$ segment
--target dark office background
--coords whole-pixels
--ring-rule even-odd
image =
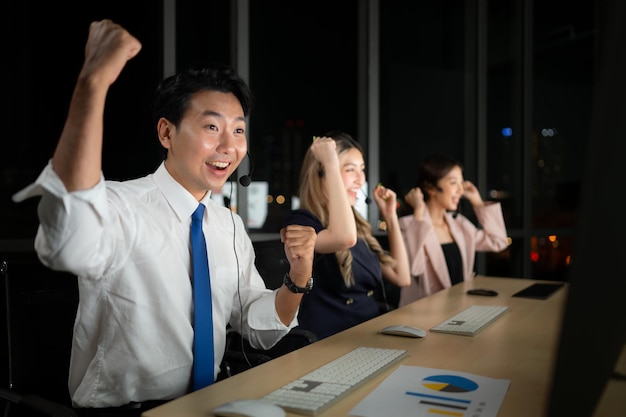
[[[617,237],[624,227],[614,229],[606,219],[619,215],[619,158],[611,153],[617,142],[598,136],[591,142],[592,101],[598,78],[598,55],[610,0],[540,0],[301,1],[273,0],[140,1],[102,0],[72,4],[25,0],[4,5],[2,32],[3,54],[0,66],[3,77],[4,145],[0,158],[0,256],[11,258],[32,256],[32,242],[37,228],[36,198],[16,205],[10,196],[34,180],[51,156],[62,128],[74,83],[80,67],[90,21],[109,17],[125,26],[144,43],[141,53],[129,63],[109,93],[105,117],[104,174],[109,179],[126,179],[150,173],[161,160],[150,110],[152,91],[168,69],[220,60],[241,67],[236,28],[242,21],[235,5],[246,4],[248,21],[244,68],[257,100],[249,128],[250,151],[254,161],[254,181],[267,181],[271,198],[265,223],[249,230],[255,242],[275,234],[297,188],[298,165],[312,135],[339,128],[352,133],[366,147],[370,189],[378,180],[395,189],[400,197],[412,186],[418,161],[432,151],[445,151],[464,161],[466,177],[479,185],[484,198],[502,202],[511,245],[505,252],[478,256],[477,271],[489,275],[568,281],[578,236],[593,236],[593,249],[576,251],[590,273],[577,280],[597,282],[596,298],[608,296],[597,292],[623,277],[601,250],[602,246],[620,247]],[[594,150],[593,178],[604,198],[598,209],[587,207],[585,213],[603,217],[603,230],[582,235],[578,228],[592,222],[579,216],[583,178],[587,181],[587,198],[594,198],[585,169],[590,150]],[[164,10],[175,10],[175,59],[171,62],[165,45],[173,39],[166,29]],[[623,106],[615,97],[597,108],[622,118]],[[583,286],[569,312],[586,310]],[[619,135],[622,131],[596,126],[596,134]],[[598,347],[585,358],[613,357]],[[596,269],[588,256],[600,260],[602,276],[592,275]],[[602,139],[611,146],[599,150],[594,144]],[[596,116],[596,124],[606,125],[611,119]],[[613,188],[601,182],[607,177],[613,178]],[[472,218],[471,209],[464,204],[461,211]],[[277,195],[286,195],[286,204],[278,204]],[[601,165],[606,151],[608,166]]]
[[[392,188],[402,197],[414,183],[417,162],[432,151],[446,151],[464,162],[466,177],[478,185],[485,199],[501,201],[512,245],[501,254],[478,255],[477,271],[493,275],[565,280],[569,269],[576,232],[581,178],[590,120],[598,2],[582,0],[575,6],[564,0],[535,1],[527,0],[489,1],[476,0],[418,1],[259,1],[248,2],[248,79],[257,99],[249,128],[250,151],[254,161],[254,180],[268,182],[270,198],[265,224],[250,228],[251,236],[275,234],[297,191],[298,167],[311,136],[333,129],[345,129],[366,146],[370,186],[379,181]],[[142,52],[130,62],[110,92],[106,110],[104,173],[108,179],[125,179],[151,172],[161,159],[149,112],[151,96],[167,65],[179,68],[216,60],[237,65],[235,1],[106,1],[83,2],[65,10],[57,3],[24,1],[11,3],[4,28],[5,49],[1,65],[6,78],[3,97],[7,132],[0,163],[1,216],[0,247],[1,252],[29,250],[36,230],[36,198],[17,205],[9,197],[36,178],[50,156],[62,128],[73,85],[81,64],[89,21],[108,17],[120,22],[143,42]],[[164,62],[164,8],[175,10],[175,62]],[[463,203],[460,209],[471,218],[471,209]],[[370,62],[373,52],[379,55],[374,67]],[[286,203],[279,205],[278,195],[286,196]],[[375,89],[367,82],[375,77]]]

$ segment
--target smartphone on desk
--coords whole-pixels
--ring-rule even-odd
[[[559,282],[557,283],[536,283],[529,286],[523,289],[512,295],[513,297],[517,297],[539,299],[546,299],[550,296],[556,291],[564,286],[565,283]]]

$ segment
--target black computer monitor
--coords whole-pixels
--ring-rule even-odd
[[[626,191],[626,67],[626,52],[623,41],[626,37],[626,3],[622,0],[597,1],[597,61],[591,133],[584,170],[579,226],[569,281],[569,290],[553,375],[552,390],[546,415],[550,417],[592,416],[608,381],[613,377],[613,370],[626,341],[626,211],[620,203]]]

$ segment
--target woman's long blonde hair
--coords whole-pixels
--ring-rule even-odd
[[[324,173],[322,165],[317,161],[309,148],[305,155],[301,169],[299,183],[299,195],[301,208],[312,212],[321,222],[324,227],[328,226],[329,215],[328,210],[328,197],[324,182]],[[381,246],[377,239],[373,236],[371,225],[352,207],[357,229],[357,237],[364,239],[369,248],[376,254],[381,264],[395,266],[395,260]],[[355,283],[352,271],[352,252],[347,249],[335,253],[340,270],[346,286],[350,287]],[[347,150],[355,148],[363,154],[361,146],[347,133],[340,131],[332,131],[323,136],[331,137],[335,140],[337,154],[340,155]]]

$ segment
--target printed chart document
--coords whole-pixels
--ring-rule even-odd
[[[438,369],[403,365],[391,374],[370,394],[349,412],[351,416],[366,417],[442,416],[465,417],[496,417],[511,381],[504,379],[496,379],[467,373]]]

